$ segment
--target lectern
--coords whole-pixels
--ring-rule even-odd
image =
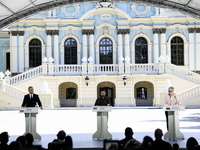
[[[112,135],[109,133],[108,128],[108,112],[111,111],[111,106],[94,106],[93,108],[93,112],[97,112],[97,130],[93,135],[93,139],[101,139],[99,140],[108,139],[112,139]]]
[[[180,132],[179,127],[179,111],[183,111],[185,110],[185,106],[165,106],[163,107],[164,111],[168,111],[168,125],[169,131],[164,135],[164,139],[184,139],[184,135]]]
[[[24,108],[21,108],[19,112],[21,113],[25,113],[25,115],[26,129],[24,135],[28,134],[26,133],[31,133],[33,136],[34,140],[41,140],[41,136],[36,132],[36,114],[40,112],[42,110],[38,107],[28,107]]]

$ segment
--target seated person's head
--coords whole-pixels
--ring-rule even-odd
[[[20,142],[16,141],[12,141],[14,142],[11,142],[9,146],[9,150],[19,150],[21,145]]]
[[[178,150],[179,149],[179,145],[176,143],[174,144],[173,145],[173,150]]]
[[[125,129],[125,136],[128,137],[132,137],[133,136],[133,132],[132,128],[128,127]]]
[[[26,140],[25,136],[20,136],[15,140],[19,142],[20,142],[21,146],[26,146]]]
[[[67,136],[66,135],[65,140],[63,144],[63,149],[72,149],[73,148],[73,144],[71,136]]]
[[[155,130],[154,135],[156,139],[162,139],[163,134],[162,130],[158,128],[158,129]]]
[[[139,148],[140,144],[141,143],[133,139],[131,139],[126,143],[125,148],[126,149],[132,149],[130,150],[134,149]]]
[[[152,150],[153,146],[153,139],[151,137],[147,136],[145,136],[143,140],[142,144],[140,148],[142,150],[148,150],[146,149],[151,150]]]
[[[7,144],[9,140],[9,137],[8,132],[2,132],[0,135],[0,142],[2,143],[6,143]]]
[[[34,140],[33,135],[31,133],[27,133],[25,136],[27,143],[27,145],[32,145],[32,144]]]
[[[194,137],[190,137],[187,141],[186,146],[187,149],[190,150],[195,146],[199,144],[198,143],[197,141]]]
[[[57,137],[58,140],[62,140],[62,142],[65,138],[66,134],[64,130],[62,130],[58,132]]]

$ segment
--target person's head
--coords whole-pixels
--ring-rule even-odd
[[[178,150],[179,149],[179,145],[176,143],[174,144],[173,145],[173,150]]]
[[[154,135],[156,139],[162,139],[163,134],[162,130],[158,128],[158,129],[155,130]]]
[[[32,145],[32,144],[34,140],[33,135],[31,133],[27,133],[25,136],[27,143],[28,146]]]
[[[0,142],[6,144],[8,143],[9,139],[9,137],[8,132],[2,132],[0,135]]]
[[[20,136],[15,140],[19,142],[20,142],[21,146],[26,146],[26,140],[25,136]]]
[[[147,136],[145,136],[142,143],[140,147],[141,150],[152,150],[153,146],[153,139],[151,137]]]
[[[63,144],[63,150],[64,150],[67,149],[65,150],[72,149],[73,148],[73,144],[71,136],[67,136],[66,135],[65,140]]]
[[[33,94],[34,90],[32,86],[29,86],[28,89],[29,94]]]
[[[193,137],[191,137],[187,140],[186,145],[187,150],[191,150],[194,146],[198,145],[198,144],[197,140]]]
[[[102,89],[100,93],[101,97],[105,97],[106,93],[105,89]]]
[[[58,140],[62,140],[62,142],[65,138],[66,134],[64,130],[62,130],[58,132],[57,137]]]
[[[133,132],[132,128],[128,127],[125,129],[125,136],[128,137],[132,137],[134,133]]]
[[[16,141],[12,141],[14,142],[11,142],[9,146],[9,150],[19,150],[21,145],[20,142]]]
[[[174,86],[173,88],[172,86],[168,88],[168,92],[170,95],[174,93]]]

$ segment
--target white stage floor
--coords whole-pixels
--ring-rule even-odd
[[[92,135],[96,130],[96,113],[88,108],[69,108],[71,109],[66,109],[44,110],[37,115],[37,132],[42,136],[42,140],[34,143],[37,144],[41,144],[45,148],[47,148],[48,143],[55,139],[56,135],[59,130],[65,130],[66,133],[72,137],[73,141],[73,148],[103,148],[103,141],[96,141],[92,139]],[[113,108],[111,112],[109,112],[109,123],[108,121],[109,130],[113,136],[113,139],[119,140],[124,138],[124,131],[126,127],[131,127],[134,132],[134,138],[142,142],[144,136],[148,135],[154,139],[154,130],[157,128],[161,128],[165,134],[166,130],[166,124],[164,111],[162,109],[150,108]],[[185,140],[175,141],[168,141],[172,144],[177,142],[181,148],[185,148],[187,139],[192,136],[196,138],[200,145],[200,118],[200,114],[199,109],[187,109],[184,111],[179,113],[180,119],[180,129],[183,133],[185,137]],[[24,114],[19,113],[15,110],[11,111],[0,111],[0,132],[7,131],[10,136],[10,142],[16,140],[16,138],[24,133],[25,129],[25,121]]]

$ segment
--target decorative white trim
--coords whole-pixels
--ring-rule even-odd
[[[80,8],[78,4],[74,4],[76,5],[71,5],[66,7],[63,7],[61,10],[63,14],[67,17],[73,17],[77,14],[79,13]],[[66,8],[69,7],[74,7],[75,9],[75,11],[70,13],[66,11]]]
[[[104,38],[108,38],[111,39],[111,40],[113,44],[113,64],[116,64],[116,49],[117,43],[116,43],[114,38],[110,35],[106,34],[107,35],[103,35],[99,36],[95,44],[96,54],[96,64],[99,64],[100,60],[99,62],[99,44],[100,40]]]
[[[42,63],[42,60],[45,56],[45,49],[46,45],[43,43],[43,39],[39,36],[36,35],[32,35],[26,39],[24,47],[25,47],[25,61],[24,59],[25,63],[25,69],[29,68],[29,44],[32,39],[37,39],[41,41],[42,47],[42,53],[41,57],[42,55],[41,60]]]
[[[182,38],[184,42],[184,66],[188,66],[188,42],[186,37],[184,37],[186,36],[180,33],[174,33],[176,34],[172,34],[169,38],[167,44],[167,54],[170,58],[171,61],[171,41],[173,37],[177,36]]]
[[[140,37],[142,37],[146,39],[148,43],[148,63],[151,64],[152,62],[152,43],[149,37],[149,36],[146,35],[142,33],[141,33],[137,35],[133,38],[131,45],[131,52],[132,60],[132,64],[135,64],[135,40]]]
[[[61,62],[61,64],[64,64],[64,43],[67,39],[72,38],[76,40],[77,44],[77,63],[80,64],[81,62],[80,63],[81,57],[81,45],[79,39],[74,35],[71,34],[64,36],[61,41],[60,48]]]
[[[145,15],[150,11],[150,7],[142,4],[134,4],[134,2],[131,6],[132,12],[134,12],[136,15],[141,16]],[[138,5],[142,5],[146,7],[146,9],[145,10],[141,12],[137,11],[137,9],[136,9]]]

